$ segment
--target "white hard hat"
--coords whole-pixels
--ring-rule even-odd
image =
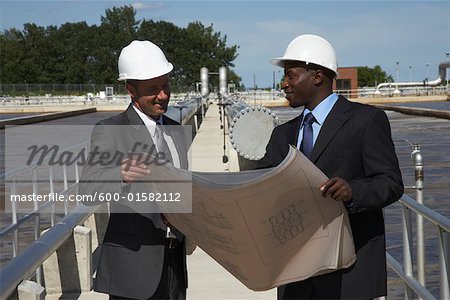
[[[156,78],[169,73],[173,70],[173,65],[168,61],[160,48],[156,45],[149,41],[140,41],[134,40],[127,46],[123,48],[119,56],[118,62],[119,76],[118,80],[125,80],[129,79],[144,80]]]
[[[297,37],[289,44],[283,56],[271,60],[271,63],[280,67],[284,67],[284,61],[299,61],[307,63],[305,64],[312,63],[321,66],[333,71],[337,76],[337,59],[335,51],[331,44],[326,40],[320,36],[309,34],[305,34]]]

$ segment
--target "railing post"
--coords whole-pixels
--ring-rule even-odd
[[[440,243],[439,248],[439,259],[441,268],[440,271],[440,299],[450,299],[450,282],[449,284],[450,276],[450,244],[449,233],[444,230],[443,228],[439,227],[439,239]]]
[[[40,217],[38,201],[35,200],[33,204],[34,212],[36,213],[34,217],[34,232],[35,240],[37,240],[40,236]],[[39,195],[38,184],[37,171],[37,167],[32,168],[32,183],[33,195]],[[38,267],[36,271],[36,280],[37,284],[42,285],[42,271],[41,267]]]
[[[417,214],[416,218],[417,222],[417,268],[418,280],[422,286],[426,287],[425,272],[425,250],[424,235],[423,218],[421,214]],[[419,204],[423,204],[424,173],[423,166],[423,158],[418,144],[414,143],[412,147],[411,159],[413,160],[415,168],[415,180],[416,200]]]
[[[403,257],[404,269],[405,277],[413,277],[412,252],[412,243],[413,239],[412,234],[412,214],[410,209],[404,206],[402,208],[403,243]],[[404,282],[405,288],[405,299],[414,299],[414,293],[413,291],[406,282]]]
[[[64,208],[64,214],[67,215],[68,213],[68,185],[67,170],[66,165],[63,165],[63,179],[65,195]]]
[[[19,252],[18,233],[18,228],[16,227],[13,231],[12,239],[13,249],[13,257],[17,256]],[[11,208],[12,224],[17,224],[18,222],[18,218],[16,202],[15,201],[11,201]],[[17,184],[16,177],[15,175],[12,179],[11,188],[11,195],[16,195],[17,193]],[[11,196],[10,199],[14,199]]]
[[[75,170],[75,181],[78,185],[80,179],[79,170],[78,162],[79,161],[75,162],[74,166]],[[78,156],[81,152],[83,148],[81,148],[81,149],[77,147],[76,149],[77,153]],[[78,201],[77,200],[76,205],[80,205],[80,202]],[[78,190],[77,188],[77,192],[78,194]]]
[[[35,282],[28,280],[23,280],[17,289],[18,295],[18,299],[21,300],[31,300],[29,299],[38,300],[44,300],[45,298],[45,290],[43,286]]]
[[[43,266],[44,271],[47,295],[54,295],[55,297],[61,295],[79,294],[89,292],[92,288],[92,234],[90,229],[82,226],[75,226],[73,229],[73,234],[54,252],[44,261]]]
[[[52,194],[54,194],[54,171],[53,166],[49,166],[49,192]],[[56,223],[55,202],[54,204],[54,201],[51,205],[51,214],[50,212],[51,220],[51,227],[53,227]]]

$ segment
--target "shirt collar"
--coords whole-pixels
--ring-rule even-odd
[[[307,113],[311,112],[312,113],[315,118],[317,123],[321,126],[338,99],[338,95],[336,93],[332,93],[318,104],[312,111],[308,110],[310,109],[305,108],[303,112],[303,118]],[[301,125],[303,126],[303,119]]]

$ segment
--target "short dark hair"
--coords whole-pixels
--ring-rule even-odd
[[[126,79],[125,82],[126,84],[130,84],[131,85],[135,88],[137,88],[137,83],[141,80],[133,79]]]

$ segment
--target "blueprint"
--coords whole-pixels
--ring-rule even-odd
[[[292,148],[284,161],[276,168],[229,173],[192,173],[192,213],[165,215],[170,223],[194,242],[246,286],[253,290],[266,290],[281,285],[319,275],[352,265],[356,259],[352,236],[347,214],[342,203],[322,196],[319,188],[328,178],[300,152]]]

